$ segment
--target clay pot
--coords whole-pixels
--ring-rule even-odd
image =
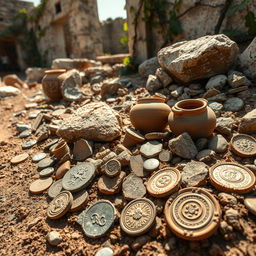
[[[142,132],[148,133],[149,132],[158,132],[163,131],[166,127],[168,123],[168,116],[171,110],[171,109],[168,105],[163,102],[165,102],[165,98],[157,96],[153,96],[153,97],[139,99],[136,105],[131,109],[130,114],[130,118],[131,122],[136,129]]]
[[[65,141],[62,141],[58,143],[52,150],[52,152],[54,155],[58,160],[62,159],[62,157],[70,153],[70,151],[69,147]]]
[[[51,100],[59,100],[62,98],[61,87],[61,81],[58,77],[66,71],[65,69],[57,69],[55,70],[49,70],[45,71],[45,75],[42,80],[42,84],[43,90],[46,96]]]
[[[207,137],[211,136],[216,126],[216,116],[212,109],[207,106],[207,100],[203,99],[188,99],[186,100],[182,100],[176,103],[172,108],[172,112],[169,114],[168,121],[171,130],[175,135],[179,135],[185,132],[189,133],[193,138]]]

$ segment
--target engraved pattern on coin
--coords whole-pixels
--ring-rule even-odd
[[[240,138],[239,137],[234,140],[233,145],[235,147],[241,151],[246,153],[250,153],[255,152],[256,148],[255,142],[250,140],[251,139],[245,138],[246,137]]]
[[[195,194],[193,195],[186,195],[178,196],[178,197],[173,204],[172,211],[173,217],[174,215],[174,220],[181,226],[186,229],[198,229],[203,227],[207,225],[210,221],[212,217],[212,212],[210,211],[211,207],[211,202],[206,198],[200,195]]]
[[[169,186],[170,188],[177,182],[177,178],[178,178],[176,173],[175,172],[171,172],[167,170],[163,172],[158,174],[152,181],[151,185],[154,190],[158,192],[164,191],[168,189]]]
[[[106,200],[100,200],[95,203],[91,206],[85,210],[78,216],[77,221],[82,227],[85,234],[87,236],[92,238],[101,237],[110,229],[115,219],[116,215],[116,211],[112,203]]]
[[[86,187],[91,182],[94,177],[95,173],[95,167],[93,164],[86,162],[81,164],[80,164],[73,167],[64,175],[62,184],[64,189],[71,191],[77,191],[81,189]]]
[[[229,164],[225,164],[218,166],[213,170],[212,174],[214,179],[215,179],[225,187],[238,188],[246,186],[250,184],[252,180],[252,178],[248,172],[244,169],[238,166]]]
[[[59,218],[65,214],[69,209],[71,206],[73,198],[71,193],[67,191],[63,191],[65,192],[62,192],[53,199],[49,205],[47,212],[48,217],[53,219],[58,218]]]
[[[146,199],[136,199],[132,201],[124,208],[124,209],[121,214],[121,228],[126,232],[129,234],[138,235],[145,233],[151,226],[153,224],[156,214],[156,210],[154,205],[150,200]]]

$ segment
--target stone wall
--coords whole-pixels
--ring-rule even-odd
[[[110,54],[127,53],[128,51],[128,45],[125,45],[120,42],[120,39],[124,37],[128,37],[128,32],[123,31],[123,24],[128,21],[127,20],[122,18],[117,18],[113,20],[111,19],[102,22],[102,32],[103,52],[106,54]]]
[[[234,13],[231,17],[225,17],[219,30],[220,31],[216,31],[216,27],[221,16],[223,10],[227,1],[225,0],[192,0],[188,1],[182,0],[180,7],[177,13],[177,17],[181,23],[183,32],[179,35],[173,38],[172,42],[175,42],[184,40],[193,39],[206,35],[221,33],[226,30],[239,30],[246,33],[247,29],[245,26],[245,17],[248,10],[249,10],[256,14],[256,1],[251,1],[247,7]],[[141,0],[126,0],[128,16],[129,32],[129,47],[130,53],[136,56],[141,61],[156,55],[159,49],[165,46],[165,42],[161,32],[162,32],[160,27],[149,27],[143,19],[144,15],[144,5],[140,6]],[[244,1],[242,0],[234,0],[229,8]],[[168,0],[170,9],[173,7],[175,0]],[[136,22],[135,20],[136,14],[138,18]],[[140,7],[140,13],[137,12]]]
[[[38,45],[41,55],[45,58],[47,65],[50,65],[53,59],[62,57],[81,58],[94,58],[97,56],[102,54],[102,48],[101,29],[99,20],[96,0],[52,0],[47,2],[43,15],[40,18],[37,24],[31,24],[35,30],[40,31],[38,41]]]

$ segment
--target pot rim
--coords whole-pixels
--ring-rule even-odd
[[[178,102],[172,107],[172,111],[177,112],[179,112],[183,111],[190,112],[200,111],[204,110],[207,106],[208,101],[202,98],[198,98],[200,99],[188,99],[182,100]],[[196,103],[200,106],[193,108],[185,108],[184,104],[191,104],[192,102],[192,104]],[[201,105],[198,104],[201,103]]]
[[[164,97],[163,97],[156,95],[154,95],[152,96],[140,98],[136,101],[139,103],[141,103],[149,101],[155,101],[159,102],[164,103],[166,102],[166,98]]]
[[[45,74],[61,74],[67,71],[65,70],[67,69],[53,69],[49,70],[47,70],[46,69]]]

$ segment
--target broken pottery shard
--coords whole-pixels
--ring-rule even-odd
[[[161,67],[165,70],[177,81],[185,83],[199,79],[208,78],[214,75],[226,73],[237,58],[238,50],[239,50],[237,44],[226,36],[222,34],[217,34],[219,35],[205,36],[194,40],[179,42],[162,49],[158,52],[158,61]]]
[[[256,131],[256,109],[254,109],[242,117],[239,127],[239,132],[242,133],[255,133]]]
[[[64,119],[57,131],[57,135],[61,137],[67,141],[74,141],[80,138],[83,138],[88,140],[103,141],[111,141],[121,135],[121,128],[119,122],[120,116],[110,107],[106,104],[102,102],[93,103],[87,104],[79,108],[68,118]]]

